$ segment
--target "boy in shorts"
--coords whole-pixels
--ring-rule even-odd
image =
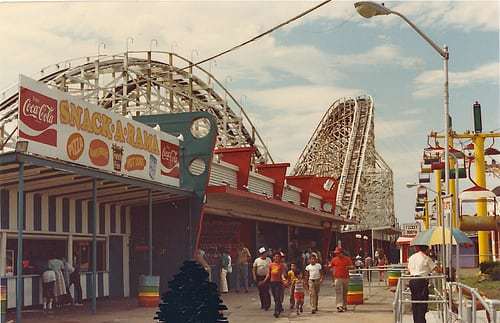
[[[305,293],[307,286],[307,285],[304,281],[304,277],[302,271],[298,268],[295,273],[296,273],[296,278],[293,290],[293,294],[296,308],[296,312],[298,316],[302,311],[303,313],[303,309]]]

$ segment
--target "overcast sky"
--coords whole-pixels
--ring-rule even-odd
[[[288,161],[294,164],[322,116],[333,101],[343,96],[372,95],[376,106],[375,123],[377,149],[394,170],[396,214],[402,223],[412,221],[416,192],[405,188],[405,182],[415,182],[422,150],[429,130],[442,130],[442,59],[398,17],[384,16],[367,20],[357,15],[352,2],[342,1],[329,4],[297,22],[240,50],[217,60],[213,73],[221,81],[230,76],[229,90],[237,97],[246,96],[245,106],[276,161]],[[173,50],[184,56],[202,59],[247,39],[313,6],[319,2],[126,2],[4,3],[0,2],[0,90],[17,81],[19,73],[33,75],[43,67],[67,59],[96,54],[98,39],[106,43],[105,55],[124,51],[127,37],[135,38],[130,50],[148,50],[151,39],[158,39],[158,50]],[[489,130],[500,129],[499,86],[499,2],[409,2],[385,2],[386,6],[402,13],[412,20],[440,45],[445,44],[450,48],[450,110],[456,130],[472,129],[472,103],[479,99],[483,108],[483,128]]]

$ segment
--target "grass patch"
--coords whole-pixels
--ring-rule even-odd
[[[474,288],[478,289],[480,293],[491,299],[500,299],[500,281],[484,280],[478,275],[478,271],[473,272],[462,273],[460,276],[460,282]]]

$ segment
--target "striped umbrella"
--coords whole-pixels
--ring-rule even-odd
[[[439,245],[443,244],[443,230],[442,226],[436,226],[421,232],[411,241],[411,245],[425,245],[430,246],[435,245]],[[464,232],[463,232],[458,229],[452,228],[453,235],[452,233],[453,238],[452,242],[453,246],[458,244],[466,247],[473,246],[472,240],[466,236]],[[446,227],[444,233],[445,239],[445,244],[450,241],[450,230]]]

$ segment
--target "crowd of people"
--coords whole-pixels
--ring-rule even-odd
[[[295,310],[297,315],[303,314],[306,295],[309,297],[310,311],[314,315],[318,310],[320,289],[326,275],[331,274],[336,296],[336,308],[339,313],[347,310],[347,296],[349,280],[349,270],[357,268],[376,266],[382,267],[387,265],[388,261],[382,249],[376,250],[374,260],[370,256],[364,257],[361,249],[352,259],[339,245],[324,260],[320,252],[311,248],[287,257],[281,249],[273,250],[262,247],[258,249],[256,258],[252,261],[252,256],[248,248],[240,243],[232,254],[237,257],[233,260],[228,250],[221,249],[220,254],[219,288],[221,293],[227,293],[230,287],[228,283],[230,275],[234,275],[232,281],[235,286],[231,286],[238,293],[242,288],[247,294],[250,280],[258,287],[261,309],[266,311],[271,308],[272,297],[274,304],[274,316],[278,317],[284,310],[285,293],[289,294],[289,305],[291,310]],[[204,259],[202,249],[197,254],[198,261],[209,272],[209,276],[214,279],[212,269]],[[384,279],[382,273],[380,279]]]

